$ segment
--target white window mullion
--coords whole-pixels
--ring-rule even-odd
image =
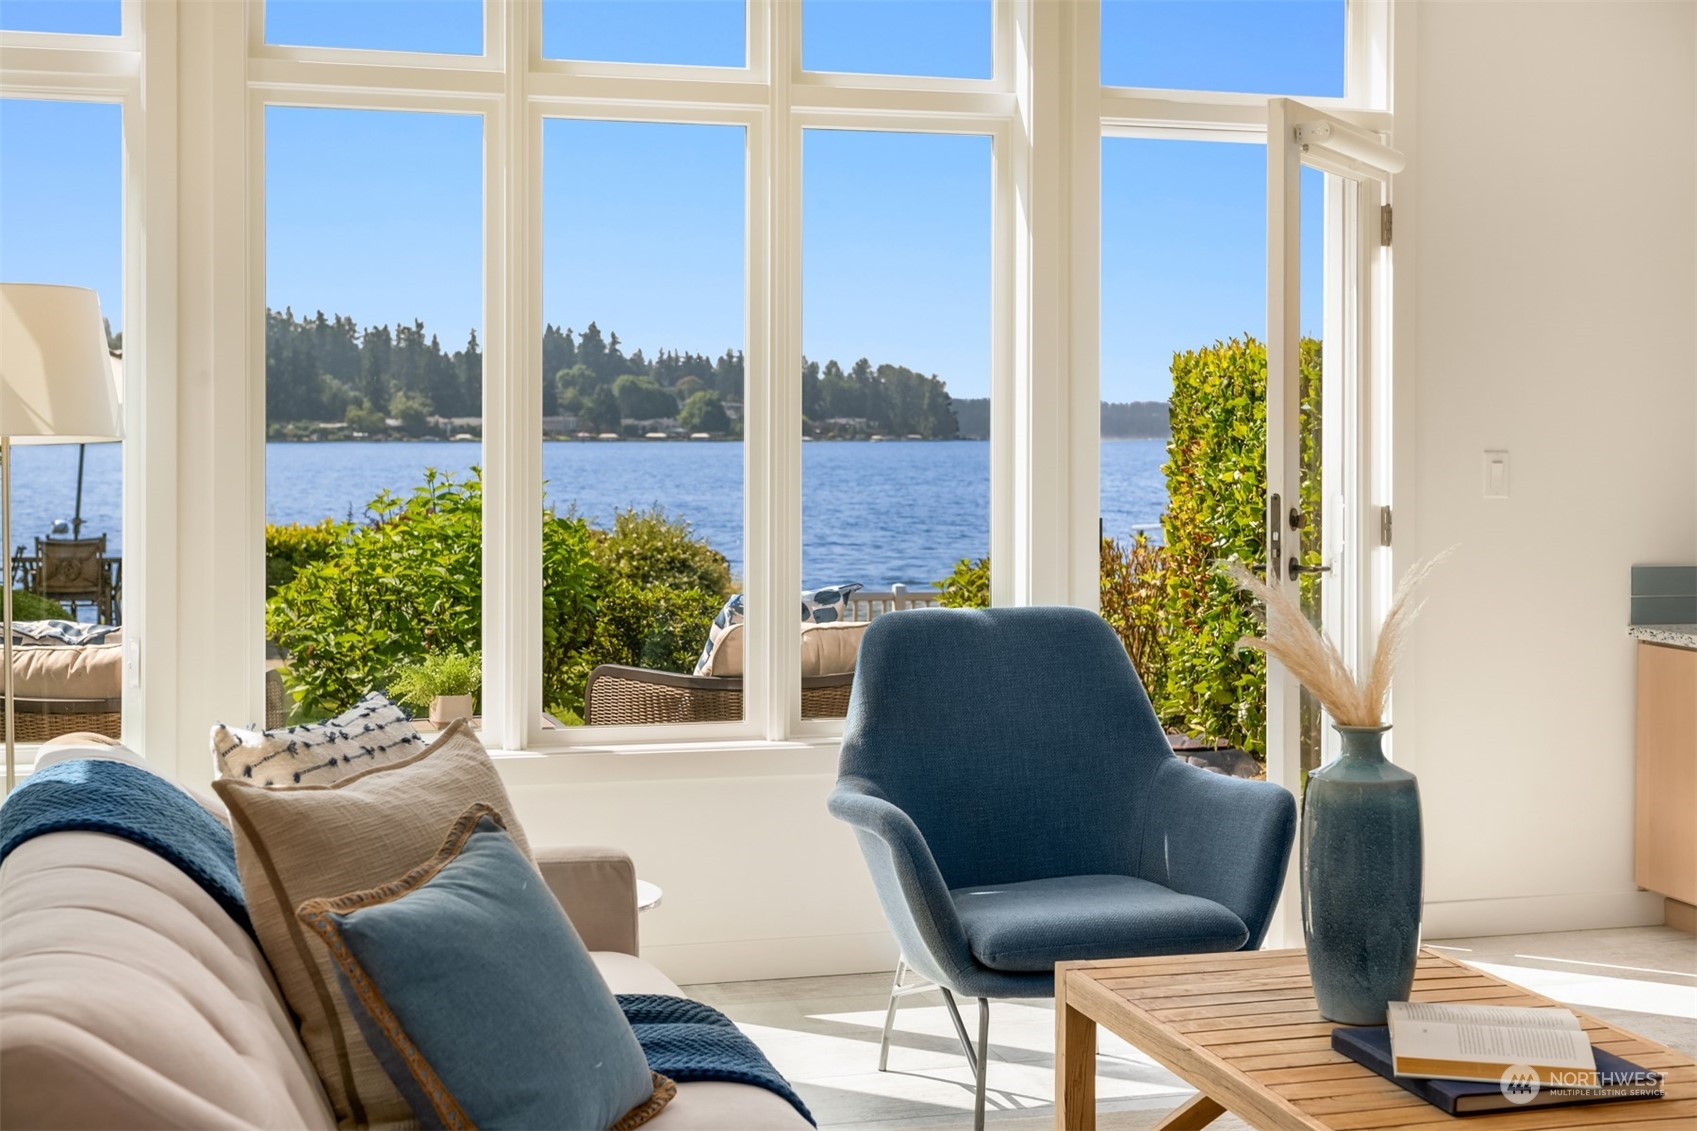
[[[801,32],[799,6],[779,0],[755,0],[764,10],[767,51],[764,61],[772,77],[766,127],[768,174],[750,186],[767,244],[763,302],[769,322],[766,336],[767,358],[749,398],[758,414],[758,427],[747,429],[750,539],[764,542],[764,575],[749,570],[750,638],[763,644],[752,658],[750,684],[757,680],[765,701],[759,720],[768,739],[784,739],[801,724],[800,647],[796,597],[801,588],[802,488],[799,375],[802,352],[802,133],[790,109],[793,80],[800,68]],[[763,507],[754,506],[755,494],[765,495]]]
[[[534,140],[540,129],[526,102],[529,19],[526,5],[499,5],[500,25],[493,34],[505,54],[502,105],[484,119],[485,200],[484,301],[486,336],[484,386],[483,640],[485,681],[484,734],[486,744],[509,750],[531,745],[541,724],[541,389],[535,361],[539,299],[535,243],[521,235],[538,222],[538,173]]]
[[[176,712],[179,636],[176,578],[178,574],[177,313],[177,9],[173,6],[125,4],[125,32],[135,34],[141,51],[138,97],[125,100],[124,259],[126,371],[123,528],[126,532],[125,620],[129,662],[124,687],[124,739],[132,747],[177,773]]]

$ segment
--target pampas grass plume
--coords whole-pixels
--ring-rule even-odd
[[[1265,608],[1265,631],[1262,637],[1244,637],[1237,646],[1261,651],[1282,663],[1302,685],[1313,693],[1338,726],[1382,727],[1395,662],[1407,642],[1409,629],[1424,603],[1412,600],[1423,580],[1450,552],[1446,551],[1411,567],[1397,588],[1381,629],[1372,661],[1360,678],[1351,672],[1336,647],[1308,619],[1288,589],[1272,587],[1237,561],[1224,563],[1221,568],[1236,585],[1258,599]]]

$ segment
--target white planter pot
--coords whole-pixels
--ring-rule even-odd
[[[473,695],[454,695],[452,696],[437,696],[432,700],[429,713],[429,720],[435,725],[444,726],[459,718],[473,716]]]

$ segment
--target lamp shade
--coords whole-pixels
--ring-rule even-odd
[[[118,440],[122,434],[122,413],[98,298],[93,290],[62,285],[0,283],[0,433],[15,443],[79,443]]]

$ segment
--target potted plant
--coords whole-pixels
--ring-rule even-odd
[[[1311,772],[1303,800],[1300,840],[1301,905],[1306,951],[1319,1013],[1323,1018],[1348,1024],[1383,1025],[1388,1002],[1407,1000],[1412,985],[1420,938],[1423,860],[1420,803],[1415,775],[1385,759],[1380,742],[1389,727],[1384,718],[1393,665],[1420,606],[1411,599],[1421,580],[1444,555],[1413,567],[1399,586],[1380,631],[1374,655],[1359,677],[1350,670],[1336,647],[1311,623],[1288,588],[1270,586],[1238,562],[1224,566],[1230,579],[1264,603],[1264,635],[1239,640],[1239,647],[1258,649],[1278,661],[1321,702],[1341,737],[1342,757]]]
[[[474,698],[481,686],[481,654],[474,652],[446,652],[427,655],[417,662],[401,668],[390,681],[390,693],[399,702],[416,712],[427,712],[431,722],[439,726],[461,717],[474,715]]]

